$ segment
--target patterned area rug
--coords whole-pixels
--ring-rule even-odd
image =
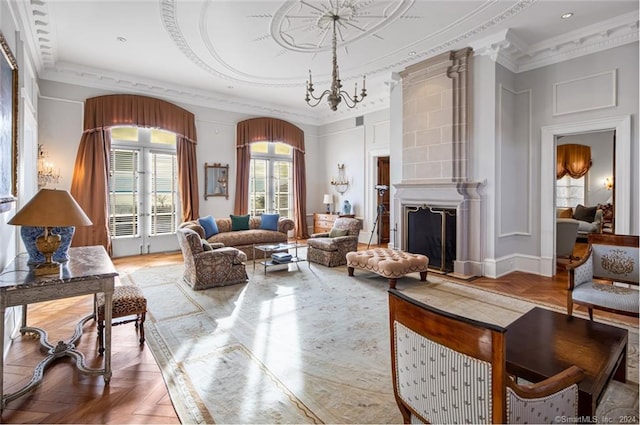
[[[174,405],[182,423],[403,423],[394,399],[391,379],[387,297],[387,280],[373,274],[356,271],[356,276],[349,278],[345,267],[328,268],[313,264],[286,265],[271,268],[265,273],[260,266],[254,271],[248,263],[249,283],[195,292],[181,282],[182,266],[168,266],[143,269],[122,277],[123,281],[140,285],[148,299],[149,319],[145,325],[148,344],[163,372]],[[398,280],[398,289],[442,309],[505,326],[533,307],[532,303],[503,296],[448,281],[432,273],[424,284],[415,273]],[[598,409],[598,414],[617,422],[619,418],[638,417],[638,328],[630,329],[629,339],[628,374],[630,382],[610,384]]]

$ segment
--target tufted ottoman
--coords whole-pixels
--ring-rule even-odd
[[[355,268],[373,272],[389,279],[389,288],[395,289],[398,278],[412,272],[420,272],[420,281],[426,281],[427,273],[427,268],[429,260],[427,256],[420,254],[407,253],[402,251],[382,248],[347,253],[346,257],[349,276],[352,276]]]

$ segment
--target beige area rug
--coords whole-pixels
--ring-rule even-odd
[[[345,267],[327,268],[319,265],[303,263],[268,269],[266,276],[260,266],[254,271],[248,263],[249,283],[195,292],[181,282],[182,266],[168,266],[143,269],[121,278],[141,287],[148,299],[147,342],[163,372],[174,405],[182,423],[402,423],[394,398],[391,379],[387,297],[387,281],[374,274],[356,271],[356,277],[348,277]],[[442,309],[505,326],[530,309],[534,304],[450,282],[435,274],[429,274],[428,283],[420,282],[417,274],[399,280],[398,289]],[[611,383],[598,409],[598,414],[617,422],[619,418],[638,417],[638,331],[630,328],[629,338],[628,375],[631,383]]]

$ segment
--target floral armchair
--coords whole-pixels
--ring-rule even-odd
[[[230,285],[247,281],[247,275],[244,262],[247,258],[246,254],[234,247],[220,247],[216,245],[210,245],[206,240],[202,240],[199,234],[191,229],[184,228],[177,231],[177,237],[182,251],[184,262],[184,281],[195,290],[200,290],[212,287]]]
[[[322,264],[328,267],[333,267],[346,264],[346,253],[357,250],[359,232],[362,227],[362,223],[360,219],[342,217],[336,219],[330,232],[312,234],[307,241],[308,250],[307,253],[307,260],[311,262]]]
[[[395,289],[389,289],[389,312],[391,339],[391,360],[394,394],[405,423],[551,423],[558,418],[576,418],[578,411],[578,382],[584,378],[584,372],[576,366],[572,366],[545,380],[532,384],[519,384],[506,372],[506,328],[466,318],[434,308],[409,297]]]

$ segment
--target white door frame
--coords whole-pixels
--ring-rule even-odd
[[[540,271],[543,276],[554,276],[556,267],[555,248],[555,195],[556,153],[555,144],[557,136],[561,136],[595,131],[616,130],[614,187],[615,193],[615,232],[621,234],[628,234],[630,230],[631,186],[631,115],[627,115],[542,127],[541,132],[541,156],[540,179],[540,242],[541,258]]]

